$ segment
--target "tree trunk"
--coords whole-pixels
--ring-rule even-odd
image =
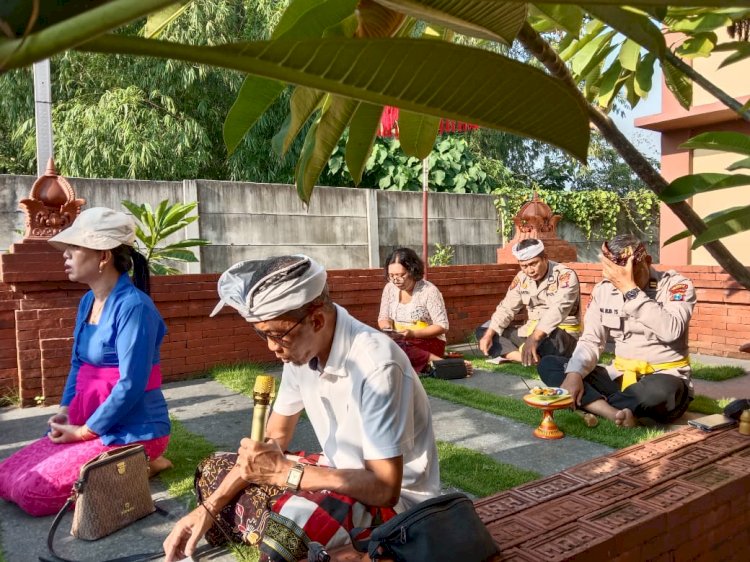
[[[623,134],[606,114],[585,100],[564,63],[555,50],[526,22],[520,32],[517,38],[531,54],[545,66],[550,73],[568,85],[579,97],[586,106],[591,121],[599,130],[604,137],[645,184],[659,196],[669,184],[660,174]],[[739,283],[750,290],[750,271],[735,258],[720,241],[713,241],[704,246],[717,263]],[[689,204],[682,202],[667,204],[692,234],[697,236],[707,230],[705,223]]]

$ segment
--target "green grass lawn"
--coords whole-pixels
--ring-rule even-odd
[[[739,366],[727,365],[706,365],[696,361],[692,363],[692,377],[698,379],[713,381],[722,381],[746,375],[745,369]]]
[[[172,427],[169,445],[164,455],[173,463],[173,468],[166,470],[159,474],[159,478],[167,487],[169,495],[176,498],[190,498],[194,502],[192,497],[194,473],[198,464],[202,459],[207,457],[215,451],[215,447],[203,437],[189,432],[176,418],[171,418]]]
[[[523,470],[511,465],[498,462],[486,455],[472,450],[456,446],[450,443],[437,441],[441,480],[443,484],[468,492],[478,497],[485,497],[530,481],[538,479],[541,475],[532,471]]]
[[[423,377],[422,382],[429,395],[507,418],[535,427],[539,425],[541,412],[526,405],[522,400],[506,396],[502,396],[470,387],[454,384],[448,381]],[[565,434],[616,448],[621,448],[647,440],[663,434],[662,430],[640,427],[625,431],[608,420],[601,420],[596,428],[588,428],[581,417],[569,410],[560,410],[555,413],[555,420]]]

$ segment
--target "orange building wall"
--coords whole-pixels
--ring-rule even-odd
[[[688,174],[709,172],[716,173],[726,173],[726,167],[742,157],[735,154],[721,154],[714,151],[680,149],[680,145],[690,138],[703,132],[729,130],[750,134],[750,125],[700,87],[694,85],[693,104],[689,111],[681,107],[662,80],[662,113],[637,119],[635,124],[639,127],[661,132],[662,155],[661,160],[662,175],[669,181]],[[718,52],[709,57],[693,59],[692,64],[695,69],[720,88],[743,104],[750,100],[750,58],[720,69],[719,64],[729,55]],[[663,245],[666,240],[685,229],[683,225],[664,203],[661,207],[660,238],[661,245],[660,262],[670,264],[716,265],[716,261],[703,249],[691,250],[692,237],[667,246]],[[720,209],[750,204],[750,187],[741,187],[700,195],[688,201],[702,218]],[[746,232],[723,240],[729,248],[745,265],[750,265],[750,233]],[[719,33],[721,42],[729,39],[724,30]],[[669,37],[667,42],[672,43],[677,38]]]

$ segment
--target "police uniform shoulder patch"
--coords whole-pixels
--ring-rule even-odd
[[[679,283],[669,288],[670,298],[671,301],[681,301],[685,299],[685,296],[689,286],[685,283]]]
[[[560,275],[558,279],[558,283],[561,288],[566,288],[570,286],[571,277],[571,273],[572,272],[568,271],[561,274]]]
[[[514,278],[509,288],[509,290],[511,290],[515,288],[519,284],[522,274],[519,272]]]

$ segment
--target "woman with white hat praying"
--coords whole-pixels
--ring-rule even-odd
[[[161,390],[160,346],[166,331],[165,324],[148,294],[149,286],[148,264],[143,256],[134,249],[135,225],[127,214],[101,207],[84,210],[71,226],[48,241],[63,252],[65,270],[70,280],[88,285],[90,289],[80,301],[75,326],[71,367],[64,389],[59,411],[48,420],[49,430],[47,435],[17,452],[0,465],[0,498],[14,502],[33,517],[56,513],[66,501],[83,464],[105,451],[126,444],[139,443],[144,445],[152,474],[171,466],[170,462],[162,456],[169,442],[170,426],[166,402]],[[132,282],[127,272],[132,268],[134,273]]]

